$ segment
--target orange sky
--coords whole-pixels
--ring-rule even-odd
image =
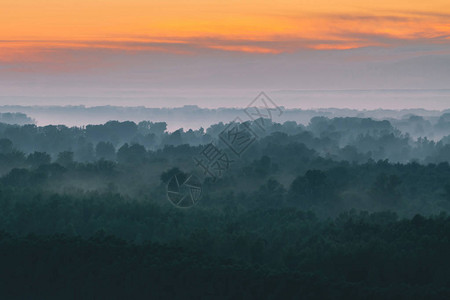
[[[206,48],[240,52],[271,53],[293,52],[303,48],[320,49],[345,49],[369,46],[393,46],[411,43],[424,44],[448,43],[450,39],[450,0],[444,0],[385,0],[369,1],[347,0],[340,1],[322,0],[301,1],[287,0],[229,0],[225,1],[203,0],[64,0],[0,0],[0,61],[38,61],[61,49],[105,49],[135,51],[171,51],[177,53],[189,53],[196,49]]]

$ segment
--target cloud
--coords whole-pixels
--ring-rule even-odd
[[[416,11],[374,11],[367,13],[312,13],[304,14],[296,13],[272,14],[271,22],[278,18],[284,22],[283,30],[267,33],[256,31],[252,34],[236,32],[221,32],[213,33],[200,31],[193,35],[175,35],[156,36],[141,34],[112,34],[86,39],[77,39],[68,37],[63,39],[9,39],[0,40],[0,58],[1,72],[5,77],[5,72],[16,73],[65,73],[102,72],[109,70],[132,68],[131,64],[140,64],[142,59],[147,64],[152,64],[161,57],[170,57],[173,61],[177,56],[185,59],[189,57],[217,57],[231,55],[249,58],[278,56],[313,51],[339,51],[355,49],[377,48],[395,49],[408,47],[421,49],[407,52],[392,52],[376,59],[390,61],[392,54],[397,59],[429,54],[449,55],[441,46],[448,47],[450,40],[450,15],[445,13]],[[351,59],[368,60],[368,56],[362,55]],[[164,68],[163,64],[157,64],[157,68]]]
[[[15,62],[47,62],[58,58],[57,52],[94,50],[115,52],[119,51],[131,54],[138,52],[161,52],[185,55],[192,55],[201,54],[205,49],[260,54],[271,54],[290,53],[306,49],[348,49],[373,46],[384,47],[393,47],[405,45],[445,44],[449,42],[450,28],[448,21],[450,15],[441,13],[419,12],[410,12],[406,11],[380,15],[372,14],[311,14],[306,16],[298,15],[284,15],[284,20],[289,20],[289,25],[284,32],[262,34],[256,31],[254,35],[235,33],[199,34],[191,36],[181,36],[121,35],[110,35],[95,39],[25,40],[0,40],[0,62],[6,63]]]

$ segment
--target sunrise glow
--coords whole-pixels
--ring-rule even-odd
[[[23,1],[4,0],[0,5],[0,60],[5,62],[20,61],[41,61],[51,59],[51,54],[63,50],[74,50],[99,49],[107,51],[164,51],[190,55],[202,49],[209,49],[260,54],[276,54],[304,49],[347,49],[372,46],[379,47],[388,47],[404,44],[436,44],[449,42],[450,28],[450,3],[444,0],[420,1],[373,1],[362,4],[356,0],[336,1],[323,0],[315,1],[229,1],[223,2],[196,0],[156,1],[133,0],[129,1],[86,1],[27,0]]]

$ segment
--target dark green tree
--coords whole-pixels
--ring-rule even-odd
[[[49,164],[50,164],[51,160],[51,159],[50,155],[44,152],[36,152],[29,154],[25,162],[33,168],[36,168],[42,165]]]
[[[104,141],[97,143],[95,150],[95,155],[97,159],[114,160],[115,160],[116,156],[116,154],[114,146],[111,142],[102,142]]]
[[[60,164],[62,166],[67,167],[73,164],[74,162],[74,153],[71,151],[63,151],[58,154],[56,161],[56,163]]]

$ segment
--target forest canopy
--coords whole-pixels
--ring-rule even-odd
[[[414,137],[395,126],[388,120],[352,117],[314,117],[307,126],[291,121],[278,123],[263,119],[264,128],[255,122],[215,124],[205,129],[168,131],[166,122],[128,122],[110,121],[104,124],[81,127],[0,124],[0,249],[1,275],[0,293],[8,299],[153,298],[216,299],[344,299],[361,297],[391,299],[440,299],[449,297],[450,203],[450,139],[448,135],[438,139],[429,135]],[[168,201],[168,190],[174,177],[183,182],[193,174],[200,179],[201,199],[191,208],[178,208]],[[249,129],[246,141],[252,141],[242,152],[229,148],[223,133],[234,126]],[[412,116],[401,125],[411,127],[427,124],[444,132],[450,128],[448,116],[442,115],[434,125]],[[222,164],[222,169],[204,169],[202,162],[213,154]]]

